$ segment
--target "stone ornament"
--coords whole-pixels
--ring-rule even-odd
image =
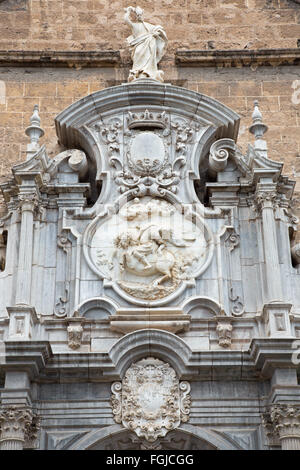
[[[27,210],[33,210],[39,207],[39,197],[37,193],[20,193],[18,196],[19,203],[19,207],[23,209],[24,208]]]
[[[113,181],[117,186],[120,193],[124,195],[132,194],[139,197],[146,195],[163,197],[168,193],[178,194],[179,186],[182,181],[187,170],[187,156],[194,138],[201,129],[200,125],[196,122],[190,123],[184,119],[170,121],[170,116],[165,112],[156,112],[147,109],[138,113],[129,112],[123,116],[124,126],[119,118],[115,118],[104,123],[100,121],[89,126],[100,145],[105,144],[105,150],[109,164],[112,169]],[[175,143],[173,152],[172,140],[174,139]]]
[[[83,327],[79,324],[72,324],[67,327],[68,339],[68,344],[69,348],[74,349],[74,350],[80,348],[82,339],[83,331]]]
[[[295,405],[287,404],[279,404],[273,406],[270,412],[271,421],[273,422],[275,432],[279,435],[280,439],[285,439],[291,437],[296,437],[300,440],[300,407]]]
[[[143,17],[143,10],[139,7],[128,6],[125,10],[124,20],[132,30],[132,35],[127,38],[127,41],[131,49],[131,54],[133,65],[129,75],[128,80],[130,82],[140,78],[149,78],[163,82],[163,72],[159,70],[157,66],[165,52],[168,40],[165,32],[162,26],[157,25],[157,26],[144,22]]]
[[[83,333],[84,330],[82,325],[85,321],[85,318],[80,316],[78,311],[75,311],[73,317],[69,317],[66,321],[67,321],[68,347],[74,350],[79,349],[82,343]]]
[[[231,346],[232,337],[232,333],[233,327],[230,320],[229,320],[223,319],[225,320],[219,320],[217,324],[216,330],[219,338],[219,344],[221,347],[228,348]]]
[[[39,429],[39,420],[32,412],[29,408],[23,408],[15,406],[10,406],[2,409],[0,413],[0,418],[1,434],[0,443],[3,443],[5,441],[19,441],[24,443],[24,441],[28,441],[32,442],[36,439]]]
[[[99,217],[92,222],[85,236],[84,252],[91,267],[97,274],[106,280],[106,285],[112,285],[117,292],[121,295],[127,294],[134,298],[149,301],[155,301],[163,299],[177,291],[180,287],[190,283],[209,265],[212,255],[213,243],[202,220],[191,213],[182,214],[182,208],[178,208],[165,200],[147,197],[134,199],[123,206],[118,213],[111,216]]]
[[[185,381],[179,382],[174,370],[169,364],[153,357],[149,357],[131,365],[127,371],[122,382],[115,382],[112,386],[112,398],[111,402],[114,418],[117,423],[121,423],[126,428],[135,432],[139,438],[143,438],[147,441],[152,442],[156,441],[158,437],[163,437],[170,431],[177,428],[181,422],[187,422],[189,418],[191,399],[189,394],[190,387],[189,383]]]
[[[38,105],[35,105],[34,108],[33,113],[30,119],[30,126],[26,128],[25,133],[30,139],[30,143],[28,144],[27,145],[27,160],[31,158],[40,148],[39,142],[40,138],[44,136],[44,130],[41,128],[40,123],[41,125],[41,120],[39,114],[39,109]]]
[[[279,199],[278,195],[276,191],[258,191],[255,195],[253,203],[252,209],[257,211],[258,212],[265,208],[269,208],[276,209],[279,205]]]

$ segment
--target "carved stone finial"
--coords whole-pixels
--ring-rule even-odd
[[[40,148],[39,143],[39,139],[44,135],[44,131],[40,126],[41,121],[40,118],[39,113],[39,109],[38,105],[35,105],[34,108],[33,113],[30,119],[30,126],[25,130],[25,134],[30,137],[30,144],[27,145],[27,159],[30,159],[39,149]]]
[[[262,118],[262,114],[259,108],[258,100],[254,100],[254,110],[252,116],[252,124],[249,128],[249,130],[255,137],[254,148],[258,151],[264,156],[267,157],[267,146],[266,142],[263,137],[268,130],[268,126],[264,124]]]
[[[164,29],[159,25],[156,26],[149,23],[144,22],[143,17],[143,10],[139,7],[128,6],[125,10],[124,20],[132,30],[132,35],[127,38],[128,43],[131,49],[131,55],[133,62],[133,66],[130,72],[128,80],[130,82],[140,78],[149,78],[163,82],[163,72],[159,70],[157,66],[165,52],[168,40]]]
[[[258,100],[254,100],[254,110],[252,114],[252,124],[249,129],[249,131],[253,134],[254,134],[255,138],[258,139],[262,137],[268,129],[268,127],[263,123],[262,118],[262,114],[259,108],[259,104]]]

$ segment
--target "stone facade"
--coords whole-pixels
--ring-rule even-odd
[[[43,133],[37,106],[32,115],[26,133],[30,140],[25,161],[12,167],[12,178],[1,185],[8,213],[2,220],[1,329],[3,344],[1,369],[5,375],[1,396],[1,449],[41,448],[47,449],[173,449],[178,440],[185,449],[258,449],[299,447],[299,387],[297,379],[297,347],[300,327],[299,266],[294,234],[297,229],[297,220],[291,207],[295,182],[282,174],[282,164],[269,159],[265,137],[267,129],[256,101],[250,128],[255,140],[244,155],[236,144],[239,126],[239,115],[216,100],[189,90],[149,79],[140,80],[96,92],[69,106],[56,117],[56,131],[61,144],[70,148],[50,159],[39,140]]]
[[[161,62],[166,83],[143,77],[126,83],[132,65],[127,51],[120,50],[129,29],[119,23],[124,14],[110,3],[107,19],[114,27],[99,27],[108,7],[99,2],[59,2],[62,16],[57,21],[57,2],[47,2],[40,11],[40,2],[4,0],[0,5],[0,15],[13,19],[15,29],[19,18],[30,18],[30,29],[24,21],[19,39],[8,42],[0,55],[1,71],[2,176],[3,214],[0,220],[0,449],[114,449],[196,449],[209,450],[300,449],[299,407],[300,265],[297,206],[299,144],[297,130],[299,126],[297,24],[299,4],[291,0],[276,5],[270,2],[221,2],[217,14],[215,2],[159,2],[160,9],[150,15],[151,23],[165,25],[170,47]],[[47,40],[54,35],[49,19],[55,14],[58,43]],[[270,20],[276,29],[263,27]],[[70,19],[70,32],[64,29]],[[275,34],[271,45],[268,35]],[[101,6],[101,14],[92,15]]]
[[[299,62],[298,45],[300,40],[299,5],[295,0],[244,0],[233,2],[222,0],[208,1],[203,0],[153,1],[150,12],[146,1],[141,3],[149,17],[164,25],[169,41],[167,52],[160,63],[167,82],[209,95],[235,109],[242,118],[238,144],[246,151],[248,126],[254,98],[260,98],[260,107],[269,126],[269,146],[273,159],[285,162],[285,172],[297,181],[295,203],[299,214],[299,195],[298,182],[300,171],[299,125],[300,93],[298,66]],[[0,33],[2,38],[0,56],[0,177],[3,181],[9,174],[12,165],[24,159],[26,144],[23,131],[27,124],[34,104],[38,104],[46,133],[45,141],[50,157],[59,151],[53,122],[56,115],[69,104],[90,93],[126,81],[131,62],[126,40],[129,30],[124,26],[123,7],[128,6],[127,2],[79,1],[55,0],[40,2],[33,0],[1,0],[0,5]],[[213,58],[222,51],[239,51],[245,54],[244,61],[233,55],[225,60],[213,60],[184,63],[178,60],[178,51],[203,51]],[[256,51],[271,50],[271,55],[264,59],[254,58]],[[99,57],[100,52],[109,52],[111,56]],[[280,61],[280,51],[287,51]],[[5,85],[5,99],[1,97]]]

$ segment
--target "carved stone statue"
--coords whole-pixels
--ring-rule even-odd
[[[125,9],[125,14],[124,18],[126,23],[132,28],[132,35],[127,38],[128,43],[132,50],[132,55],[133,65],[128,80],[129,82],[140,78],[151,78],[163,82],[163,72],[158,70],[157,65],[163,56],[168,42],[166,34],[163,28],[159,25],[155,26],[149,23],[143,22],[143,11],[140,7],[135,8],[131,6]]]

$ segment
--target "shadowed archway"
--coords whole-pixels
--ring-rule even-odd
[[[118,425],[114,425],[93,431],[89,433],[70,446],[65,448],[65,450],[241,450],[240,446],[227,438],[218,434],[213,431],[197,427],[187,424],[182,424],[180,428],[169,432],[165,437],[157,439],[153,444],[136,436],[136,434]]]

